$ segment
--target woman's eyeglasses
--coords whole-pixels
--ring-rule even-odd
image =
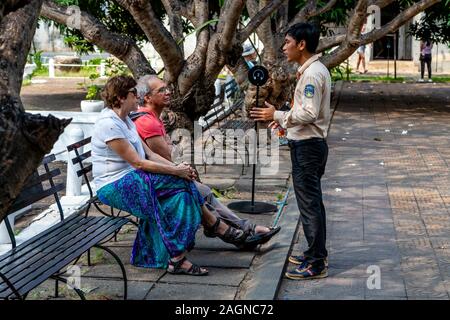
[[[128,91],[128,92],[133,94],[133,95],[137,96],[137,89],[134,87],[129,90]]]

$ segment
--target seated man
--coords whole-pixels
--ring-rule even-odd
[[[141,138],[149,147],[153,152],[157,153],[168,160],[172,162],[172,145],[169,137],[166,133],[164,125],[160,119],[161,114],[164,108],[169,106],[171,101],[171,94],[165,82],[153,75],[147,75],[139,79],[137,87],[139,104],[140,106],[137,113],[131,117],[135,122],[138,132]],[[213,194],[209,187],[196,181],[196,185],[201,195],[205,200],[207,206],[212,213],[229,224],[246,232],[248,235],[244,244],[237,246],[240,248],[249,250],[254,248],[259,244],[265,243],[280,230],[280,227],[275,228],[271,228],[254,224],[247,219],[242,219],[220,202]],[[209,237],[214,237],[210,230],[205,227],[204,234]]]

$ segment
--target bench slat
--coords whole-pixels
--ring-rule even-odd
[[[80,177],[85,174],[90,173],[88,172],[92,171],[92,164],[90,164],[88,165],[82,169],[77,171],[77,176]]]
[[[67,149],[69,152],[75,149],[81,148],[82,147],[87,144],[91,142],[91,137],[89,137],[82,140],[67,146]]]
[[[81,228],[83,232],[78,233],[76,237],[67,242],[64,238],[58,239],[59,244],[58,249],[53,251],[54,254],[45,258],[39,260],[39,266],[29,266],[31,265],[22,266],[21,275],[27,270],[29,270],[28,274],[17,281],[17,277],[8,277],[15,287],[23,294],[34,288],[55,273],[75,259],[94,245],[104,239],[130,221],[125,218],[92,217],[96,222],[89,228]],[[11,294],[10,289],[4,285],[0,287],[0,296],[7,296]]]
[[[1,262],[2,272],[9,277],[14,275],[16,273],[9,273],[12,271],[18,271],[21,265],[26,261],[30,263],[38,261],[40,259],[45,257],[49,252],[41,251],[44,249],[52,250],[57,248],[58,240],[66,238],[70,240],[71,237],[76,236],[75,232],[81,233],[83,227],[87,228],[96,223],[92,216],[90,219],[85,219],[73,220],[68,223],[70,223],[69,228],[63,223],[58,223],[59,227],[52,235],[51,237],[47,237],[41,238],[41,240],[32,245],[28,245],[25,251],[18,253],[11,254],[10,258]]]
[[[44,157],[41,163],[42,165],[47,164],[55,160],[56,160],[56,156],[54,154],[50,154],[50,155]]]
[[[59,223],[47,229],[46,232],[43,232],[35,236],[22,243],[17,247],[7,252],[0,256],[0,268],[8,258],[16,254],[23,254],[31,250],[32,246],[31,245],[36,243],[39,241],[47,239],[52,237],[60,230],[56,230],[59,228]],[[66,223],[65,227],[67,228],[73,223],[82,219],[82,216],[75,214],[70,216],[64,220]],[[74,219],[76,221],[70,221]]]
[[[72,159],[72,163],[75,164],[76,164],[83,161],[87,159],[91,156],[91,150],[90,150],[86,152],[77,157],[75,157]]]
[[[60,270],[69,264],[74,260],[86,252],[96,244],[100,242],[128,223],[128,220],[123,222],[112,225],[107,229],[100,233],[99,233],[94,237],[88,238],[89,242],[86,242],[75,251],[66,256],[63,260],[55,265],[51,268],[47,270],[41,275],[26,285],[20,288],[20,291],[24,292],[28,292],[39,285],[46,280],[52,275]]]

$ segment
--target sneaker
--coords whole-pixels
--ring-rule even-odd
[[[424,79],[422,78],[417,81],[422,83],[423,81],[424,83]]]
[[[325,267],[325,265],[319,266],[314,266],[310,264],[309,264],[305,267],[304,268],[302,264],[297,268],[289,272],[286,272],[285,275],[288,279],[297,280],[317,279],[324,278],[328,277],[328,268]]]
[[[306,259],[304,255],[300,255],[296,256],[291,255],[290,257],[289,255],[288,261],[294,264],[299,265],[300,265],[306,261]],[[324,263],[326,268],[328,268],[328,258],[324,258]]]
[[[431,83],[434,81],[432,79],[428,79],[428,82]]]

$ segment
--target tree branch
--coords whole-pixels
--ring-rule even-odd
[[[317,49],[316,52],[321,52],[339,45],[345,40],[346,36],[345,34],[338,34],[338,35],[322,38],[319,40],[319,44]]]
[[[295,16],[291,21],[287,27],[288,28],[293,25],[297,23],[306,21],[307,20],[310,13],[314,11],[317,6],[317,1],[313,0],[308,0],[306,4]]]
[[[154,74],[156,73],[140,49],[132,39],[123,35],[109,31],[105,25],[101,23],[98,19],[86,12],[81,11],[79,23],[72,23],[73,16],[67,7],[57,4],[50,0],[45,0],[41,10],[41,15],[58,23],[80,31],[85,39],[115,56],[126,64],[130,69],[134,76],[138,77],[147,74]]]
[[[305,5],[302,9],[292,20],[287,26],[287,27],[283,29],[281,33],[284,33],[288,28],[297,23],[304,22],[308,20],[313,17],[320,15],[332,9],[337,2],[337,0],[329,0],[326,5],[320,8],[317,7],[317,1],[308,1],[307,5]]]
[[[217,33],[221,35],[220,44],[221,50],[226,52],[230,50],[231,47],[236,34],[236,32],[242,11],[244,7],[245,3],[243,0],[235,0],[231,1],[226,1],[224,7],[222,8],[217,28]]]
[[[257,14],[252,17],[250,21],[244,29],[239,33],[239,37],[243,43],[266,19],[284,3],[288,3],[288,0],[278,0],[276,1],[271,1],[261,10]]]
[[[199,76],[203,73],[206,61],[210,34],[208,26],[204,26],[206,27],[200,30],[197,36],[197,41],[195,50],[188,58],[178,79],[178,86],[181,95],[186,95],[189,89],[193,87],[194,82],[198,80]],[[209,8],[208,3],[202,0],[195,0],[196,18],[200,25],[208,21],[209,13]]]
[[[164,78],[170,83],[175,83],[184,63],[184,58],[180,48],[169,32],[155,14],[149,1],[141,0],[114,0],[120,5],[130,12],[134,19],[142,29],[153,46],[162,58],[165,68]]]
[[[322,14],[332,9],[333,7],[337,2],[337,0],[330,0],[324,7],[320,8],[315,8],[317,9],[313,12],[311,14],[308,18],[314,17]]]
[[[167,13],[169,20],[170,31],[172,35],[176,42],[180,41],[183,37],[183,30],[181,14],[180,14],[182,10],[181,7],[182,6],[180,2],[176,0],[162,0],[163,5]],[[184,54],[182,45],[180,48]]]

